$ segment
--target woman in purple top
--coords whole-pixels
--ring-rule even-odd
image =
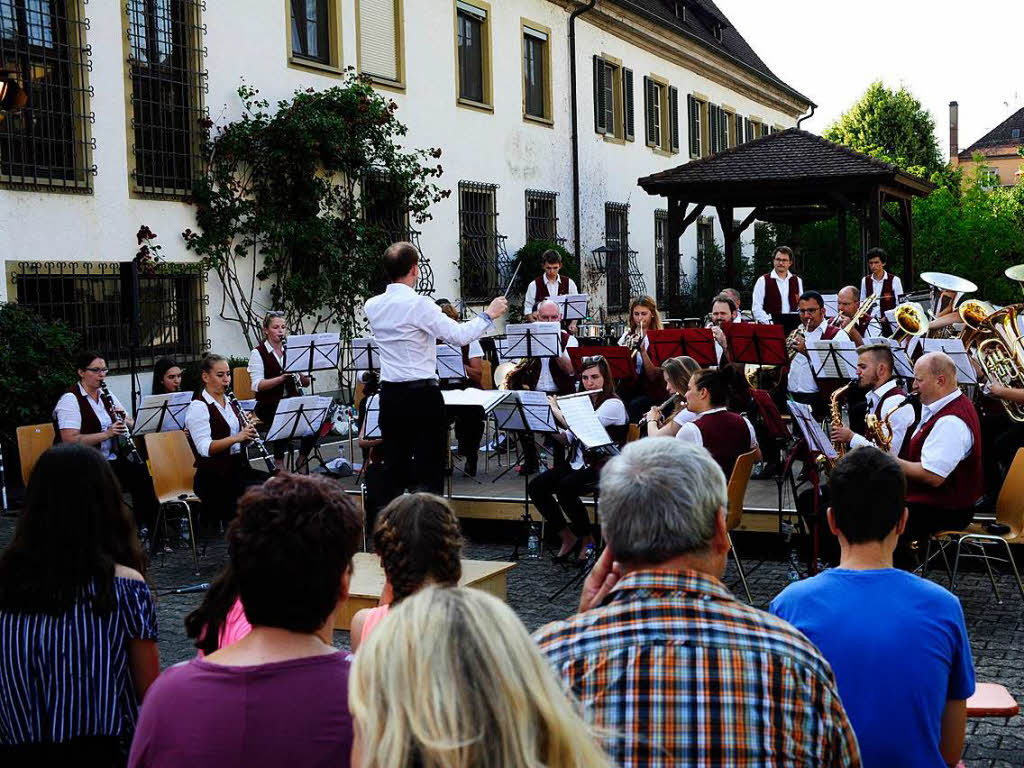
[[[151,688],[141,712],[128,765],[206,768],[304,766],[349,766],[353,729],[347,699],[350,656],[331,647],[331,638],[337,610],[348,594],[352,559],[361,537],[361,515],[339,487],[322,478],[282,474],[246,491],[227,533],[231,568],[252,631],[236,643],[165,671]]]

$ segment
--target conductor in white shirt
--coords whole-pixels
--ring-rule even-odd
[[[379,348],[381,373],[380,416],[383,470],[390,498],[380,499],[385,504],[408,488],[441,494],[443,483],[446,419],[443,400],[436,373],[436,344],[438,339],[461,347],[481,337],[508,308],[504,296],[495,298],[483,313],[463,324],[448,318],[429,297],[418,295],[413,288],[419,276],[417,248],[406,242],[397,242],[388,247],[383,258],[385,272],[390,282],[385,292],[366,301],[365,312]]]

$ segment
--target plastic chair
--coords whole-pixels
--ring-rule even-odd
[[[16,429],[17,441],[23,483],[27,486],[33,469],[41,454],[53,445],[55,436],[53,424],[49,423],[21,426]]]
[[[727,488],[728,507],[727,518],[727,528],[729,532],[738,527],[742,519],[745,495],[757,452],[755,449],[738,456],[732,471]],[[733,555],[748,604],[752,602],[743,566],[729,535],[730,551]]]
[[[170,505],[183,505],[189,528],[189,536],[195,567],[195,574],[199,573],[198,556],[191,504],[199,501],[192,490],[195,472],[193,455],[184,432],[178,431],[145,434],[144,439],[148,454],[154,492],[159,504],[158,512],[153,531],[152,543],[157,541],[157,533],[166,520],[166,508]]]
[[[1024,584],[1014,560],[1010,543],[1024,542],[1024,447],[1017,452],[1001,488],[996,505],[996,522],[1006,525],[1009,529],[1008,533],[999,534],[989,533],[981,523],[972,523],[965,529],[958,531],[941,531],[932,535],[927,542],[923,572],[926,576],[933,542],[938,546],[940,554],[945,558],[947,549],[955,544],[956,548],[950,580],[950,591],[955,592],[960,557],[983,559],[998,603],[1003,604],[992,570],[991,561],[1009,563],[1022,596],[1024,598]],[[985,550],[986,544],[1005,548],[1006,558],[989,556]],[[978,552],[961,554],[964,543],[977,548]]]
[[[232,370],[232,389],[236,397],[240,400],[245,400],[252,399],[256,396],[253,390],[251,377],[246,367],[237,367]]]

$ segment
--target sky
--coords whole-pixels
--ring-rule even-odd
[[[949,101],[959,102],[959,150],[963,150],[1024,105],[1024,0],[858,0],[852,3],[835,0],[716,0],[716,4],[777,76],[818,105],[814,116],[801,127],[820,134],[855,102],[873,80],[880,79],[892,89],[905,85],[932,114],[943,158],[949,158]]]

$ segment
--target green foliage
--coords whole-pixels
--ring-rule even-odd
[[[79,345],[79,337],[64,322],[46,320],[32,311],[13,303],[0,304],[0,337],[6,340],[0,347],[0,389],[4,394],[0,399],[0,435],[10,471],[18,464],[10,459],[13,454],[9,447],[15,444],[15,431],[18,426],[47,422],[51,420],[52,411],[61,394],[77,381],[74,365],[74,357]]]
[[[864,95],[824,133],[824,138],[843,144],[863,153],[891,163],[909,172],[928,178],[934,173],[942,171],[943,165],[935,132],[935,120],[907,88],[902,87],[897,91],[888,88],[879,80],[870,85]]]
[[[450,194],[433,183],[442,173],[439,149],[406,151],[397,144],[407,129],[396,117],[397,104],[378,93],[350,69],[343,84],[323,91],[297,90],[291,100],[278,101],[274,112],[255,88],[243,84],[237,91],[245,111],[240,119],[220,129],[205,147],[207,168],[192,190],[199,231],[184,231],[186,246],[201,256],[205,267],[216,272],[226,290],[220,316],[239,323],[250,347],[258,343],[265,300],[253,301],[257,285],[268,289],[271,306],[283,310],[293,331],[314,332],[335,324],[346,337],[356,330],[356,308],[380,281],[380,255],[390,241],[407,236],[408,221],[418,224],[430,218],[429,206]]]
[[[581,285],[580,271],[574,254],[555,241],[543,240],[531,240],[522,246],[514,255],[514,259],[523,263],[509,292],[509,297],[517,297],[517,300],[510,300],[509,313],[509,322],[517,322],[522,320],[522,300],[530,283],[543,273],[543,254],[548,250],[556,250],[562,256],[562,266],[560,274],[568,276],[576,282],[577,286]]]

